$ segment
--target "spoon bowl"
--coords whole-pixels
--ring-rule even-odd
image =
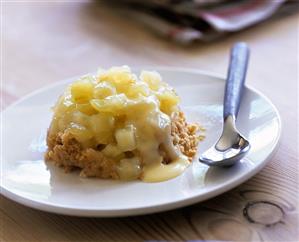
[[[239,133],[230,117],[225,120],[223,132],[220,138],[215,145],[210,148],[206,151],[200,156],[200,161],[205,164],[211,166],[216,166],[229,167],[233,165],[237,161],[242,159],[250,149],[250,144],[248,140],[247,140]]]

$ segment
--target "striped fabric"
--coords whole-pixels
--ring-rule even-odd
[[[106,0],[115,7],[119,7],[122,12],[147,26],[159,34],[167,37],[181,43],[186,44],[190,43],[196,40],[209,41],[219,37],[226,33],[238,31],[263,21],[274,15],[282,13],[290,13],[299,9],[299,0],[142,0],[117,0],[111,1]]]

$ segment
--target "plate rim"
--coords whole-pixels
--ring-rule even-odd
[[[228,191],[241,184],[262,170],[268,162],[274,155],[278,149],[282,130],[282,124],[280,115],[278,110],[276,107],[268,97],[260,91],[250,85],[245,84],[245,87],[265,100],[271,107],[276,115],[278,122],[278,132],[272,148],[264,161],[259,164],[243,176],[238,179],[232,180],[228,183],[223,184],[206,193],[187,198],[183,198],[174,202],[170,202],[158,205],[154,205],[140,206],[136,208],[108,209],[95,209],[81,208],[69,206],[60,206],[44,201],[38,201],[29,199],[10,191],[3,186],[1,177],[0,181],[0,194],[16,202],[32,208],[51,213],[75,216],[88,217],[118,217],[142,215],[171,210],[207,200]],[[224,82],[226,78],[217,73],[198,69],[177,67],[157,66],[136,66],[131,68],[134,72],[144,69],[151,69],[159,71],[172,72],[180,72],[191,73],[218,79],[218,80]],[[65,84],[83,75],[80,75],[65,79],[45,86],[27,94],[6,107],[0,112],[1,124],[1,129],[3,116],[7,111],[27,99],[37,94],[60,85]],[[2,151],[3,142],[0,147]],[[1,156],[1,167],[3,160]],[[4,170],[1,169],[1,175]],[[91,72],[87,74],[93,73],[95,72]]]

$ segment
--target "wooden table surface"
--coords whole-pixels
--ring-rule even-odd
[[[261,172],[240,186],[222,195],[201,203],[184,208],[157,214],[126,218],[82,218],[56,215],[28,208],[2,197],[1,202],[1,232],[0,241],[105,241],[142,241],[147,240],[174,241],[197,240],[260,241],[299,241],[298,206],[298,51],[298,14],[267,22],[213,43],[205,44],[200,43],[187,47],[182,47],[156,36],[142,26],[130,20],[123,18],[99,5],[92,3],[59,2],[2,2],[2,24],[1,77],[3,84],[1,91],[3,98],[2,108],[31,91],[62,79],[96,70],[98,66],[107,67],[126,64],[131,66],[154,65],[188,67],[216,72],[225,76],[228,62],[228,50],[233,43],[240,40],[248,42],[252,50],[247,83],[260,90],[270,98],[277,107],[282,117],[283,129],[279,150]],[[248,212],[249,218],[244,215],[244,210]]]

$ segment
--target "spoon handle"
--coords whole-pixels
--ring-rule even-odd
[[[224,106],[223,115],[225,120],[229,116],[233,116],[233,118],[236,118],[238,113],[244,85],[247,68],[248,64],[249,56],[249,49],[246,43],[239,42],[234,45],[231,50],[230,61],[226,83],[225,89],[224,102]]]

